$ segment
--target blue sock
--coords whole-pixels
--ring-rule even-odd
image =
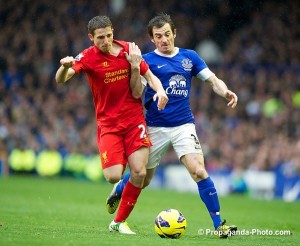
[[[118,195],[121,195],[124,189],[124,188],[130,177],[130,173],[126,173],[123,177],[123,179],[121,179],[121,182],[119,182],[116,188],[116,191]]]
[[[199,194],[202,200],[206,206],[209,213],[213,221],[214,226],[215,230],[221,223],[222,222],[220,214],[220,208],[218,196],[213,182],[209,177],[203,180],[202,180],[197,183],[198,187]]]

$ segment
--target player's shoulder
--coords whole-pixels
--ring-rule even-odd
[[[79,61],[91,55],[92,54],[93,54],[98,51],[96,49],[95,51],[96,47],[95,46],[91,46],[87,48],[80,52],[75,58],[75,60]]]
[[[155,61],[157,62],[158,57],[156,56],[152,56],[156,54],[153,52],[150,52],[142,54],[142,57],[144,61],[147,61],[145,62],[149,65],[152,61],[153,62],[155,63]]]
[[[179,48],[179,53],[184,54],[198,55],[197,52],[191,49],[181,48]]]
[[[122,40],[117,40],[115,39],[112,41],[120,45],[125,46],[129,46],[129,44],[130,42]]]
[[[122,40],[115,40],[114,38],[113,42],[119,45],[125,49],[126,51],[130,48],[129,47],[130,42]]]
[[[202,59],[199,55],[195,50],[189,49],[179,48],[179,52],[178,53],[179,57],[183,58],[184,59],[190,59],[196,62],[198,62],[202,60]]]
[[[146,57],[150,57],[155,55],[157,54],[153,51],[145,53],[141,56]]]
[[[86,54],[93,53],[94,53],[99,51],[97,47],[95,46],[91,46],[87,48],[80,53]]]

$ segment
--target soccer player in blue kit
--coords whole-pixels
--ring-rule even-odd
[[[228,100],[227,106],[234,108],[237,104],[238,99],[235,93],[228,89],[225,83],[214,74],[196,52],[192,50],[179,48],[174,46],[174,42],[176,35],[175,25],[169,15],[162,13],[150,20],[148,26],[148,32],[152,41],[156,47],[155,51],[142,55],[152,72],[159,78],[169,99],[168,103],[163,111],[158,111],[156,103],[152,99],[155,92],[147,84],[145,92],[144,104],[146,111],[146,121],[148,128],[149,137],[153,145],[150,149],[150,154],[147,166],[147,173],[144,183],[144,187],[148,186],[154,174],[157,165],[170,146],[172,146],[177,155],[180,162],[184,164],[193,179],[197,183],[200,198],[204,203],[211,217],[217,237],[226,238],[234,234],[237,229],[235,225],[226,225],[226,221],[221,219],[218,195],[213,182],[206,171],[202,149],[196,133],[194,117],[190,105],[190,93],[192,77],[196,77],[210,84],[214,92]],[[106,202],[106,208],[109,213],[114,213],[117,208],[120,201],[122,192],[125,185],[129,178],[129,174],[126,174],[114,187]]]

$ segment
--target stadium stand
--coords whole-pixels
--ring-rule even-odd
[[[86,78],[82,77],[70,81],[71,86],[60,86],[55,83],[54,74],[59,65],[59,58],[71,54],[75,55],[90,44],[86,34],[86,22],[95,15],[109,15],[117,27],[114,38],[136,42],[145,53],[153,48],[146,30],[147,21],[158,12],[166,12],[171,14],[178,26],[177,31],[182,34],[176,41],[178,46],[194,49],[204,39],[212,39],[222,52],[222,60],[208,65],[239,95],[239,104],[236,110],[226,110],[226,103],[212,93],[210,87],[195,81],[191,103],[194,113],[200,140],[205,153],[208,170],[226,169],[231,170],[247,169],[264,170],[274,170],[282,165],[290,165],[296,173],[300,172],[300,49],[300,2],[291,0],[279,1],[179,1],[166,0],[162,1],[148,0],[146,7],[143,0],[124,0],[124,5],[114,6],[112,1],[90,1],[72,0],[60,1],[38,0],[11,0],[0,3],[0,80],[0,140],[2,163],[7,163],[8,156],[21,140],[26,148],[34,150],[36,154],[46,149],[49,143],[54,143],[63,158],[72,151],[88,155],[98,153],[95,136],[95,119],[92,101]],[[165,164],[177,161],[174,152],[170,151],[163,160]]]

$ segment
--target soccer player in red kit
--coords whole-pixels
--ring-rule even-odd
[[[97,124],[97,137],[98,147],[101,158],[103,171],[104,175],[108,182],[116,184],[121,178],[128,162],[131,176],[129,181],[124,189],[118,211],[114,219],[109,226],[109,231],[118,232],[124,234],[135,234],[129,227],[126,221],[136,203],[141,191],[146,173],[146,165],[148,160],[149,148],[152,145],[148,137],[141,98],[144,87],[141,81],[141,75],[146,78],[147,82],[156,92],[153,98],[157,103],[158,110],[163,110],[168,100],[160,81],[151,71],[146,63],[142,59],[141,52],[137,45],[123,41],[118,41],[113,39],[113,28],[110,19],[106,16],[96,16],[89,21],[88,26],[88,36],[94,45],[86,49],[74,58],[72,56],[68,56],[60,60],[61,65],[56,74],[56,79],[57,83],[64,83],[76,74],[85,73],[87,77],[93,97]]]

